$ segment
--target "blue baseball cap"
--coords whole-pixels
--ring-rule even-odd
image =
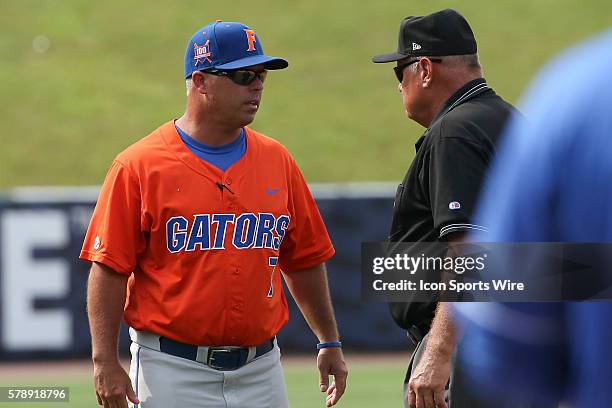
[[[207,25],[195,33],[189,41],[185,56],[185,78],[190,78],[193,72],[212,69],[225,70],[233,70],[255,65],[263,64],[265,69],[270,70],[284,69],[288,67],[288,62],[284,59],[277,57],[265,55],[260,40],[253,30],[243,24],[236,22],[225,22],[218,20]]]

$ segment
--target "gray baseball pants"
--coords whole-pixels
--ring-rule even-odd
[[[199,407],[214,408],[264,408],[275,407],[284,408],[289,406],[283,370],[280,361],[280,350],[275,341],[274,348],[269,352],[254,359],[245,365],[233,371],[218,371],[202,363],[171,355],[141,344],[133,341],[130,348],[131,354],[130,379],[141,404],[129,406],[136,408],[195,408]]]

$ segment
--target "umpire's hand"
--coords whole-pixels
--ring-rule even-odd
[[[418,364],[413,372],[409,382],[409,391],[408,395],[409,405],[412,408],[447,408],[447,404],[445,400],[445,388],[450,376],[451,368],[451,358],[444,353],[440,353],[426,347],[423,355]]]
[[[130,378],[118,361],[117,362],[101,363],[94,363],[94,385],[98,404],[106,408],[128,408],[126,397],[134,404],[138,404],[139,401],[132,387]]]
[[[320,377],[320,392],[327,392],[326,401],[326,406],[330,407],[336,404],[344,393],[346,386],[346,380],[348,375],[348,371],[344,360],[343,353],[341,348],[324,348],[319,350],[317,361]],[[334,378],[331,385],[329,385],[329,375],[333,375]]]

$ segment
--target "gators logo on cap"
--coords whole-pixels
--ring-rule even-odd
[[[212,54],[210,51],[209,44],[209,40],[207,40],[204,45],[200,46],[196,43],[194,41],[194,55],[195,65],[197,66],[199,62],[203,59],[207,60],[210,64],[213,61],[209,58]]]
[[[257,42],[254,31],[251,29],[244,29],[245,35],[246,33],[248,43],[248,47],[247,51],[254,51],[256,50],[255,45],[256,40]]]

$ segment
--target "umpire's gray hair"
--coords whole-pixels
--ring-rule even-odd
[[[470,70],[482,70],[482,67],[480,63],[478,53],[474,54],[456,55],[450,56],[446,56],[436,57],[442,59],[444,64],[450,67],[455,68],[467,68]],[[419,64],[414,64],[409,67],[413,73],[417,72]]]

